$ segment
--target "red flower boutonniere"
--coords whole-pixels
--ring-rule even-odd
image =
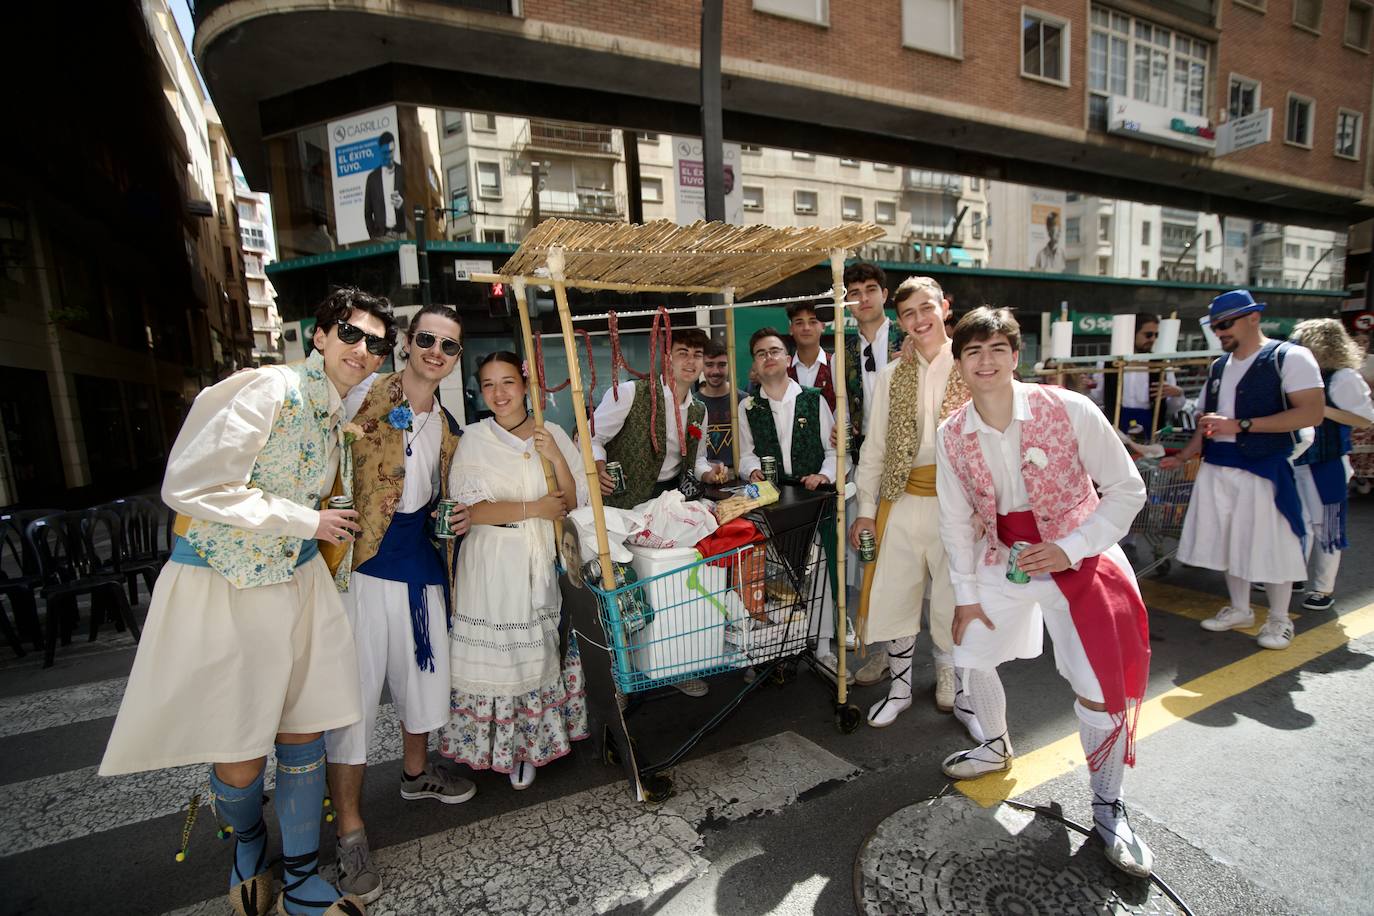
[[[703,436],[703,433],[700,427],[695,424],[688,424],[686,428],[687,435],[694,440],[701,440]]]

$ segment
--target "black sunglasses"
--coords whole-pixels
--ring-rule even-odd
[[[871,344],[866,344],[864,348],[864,371],[872,373],[876,371],[876,363]]]
[[[366,348],[369,353],[380,356],[388,355],[391,351],[391,341],[385,336],[373,335],[344,321],[338,321],[336,325],[338,338],[342,342],[349,345],[355,344],[366,337]]]
[[[1213,323],[1210,326],[1213,331],[1224,331],[1229,329],[1240,319],[1237,317]]]
[[[421,349],[431,349],[438,340],[441,344],[441,349],[444,355],[450,357],[456,356],[462,352],[462,346],[460,342],[446,337],[442,337],[426,331],[418,331],[414,336],[415,345]]]
[[[1157,332],[1141,332],[1143,336],[1147,339],[1155,339],[1159,336]]]

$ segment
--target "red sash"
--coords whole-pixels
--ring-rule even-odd
[[[1126,572],[1115,563],[1093,556],[1084,558],[1078,568],[1051,574],[1068,602],[1072,620],[1103,693],[1104,702],[1116,728],[1098,749],[1087,755],[1091,771],[1101,768],[1122,730],[1126,734],[1125,764],[1135,764],[1135,740],[1139,711],[1146,688],[1151,650],[1149,642],[1147,610]],[[997,537],[1008,546],[1019,540],[1038,545],[1042,540],[1032,511],[1024,511],[997,516]]]

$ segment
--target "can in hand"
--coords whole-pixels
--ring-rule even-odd
[[[449,514],[461,504],[456,499],[444,498],[437,502],[437,515],[434,528],[435,536],[442,539],[452,539],[457,536],[449,522]]]
[[[620,495],[626,493],[626,477],[620,462],[608,461],[605,465],[605,469],[607,473],[614,481],[614,485],[611,491],[611,495]]]
[[[352,496],[342,495],[329,497],[328,508],[335,510],[350,510],[354,508],[354,502]]]
[[[1021,553],[1032,545],[1025,541],[1017,541],[1011,547],[1007,566],[1006,579],[1012,583],[1021,584],[1028,584],[1031,580],[1031,576],[1019,567],[1018,558]]]
[[[772,456],[763,456],[760,460],[762,474],[766,480],[776,486],[779,484],[777,459]]]
[[[859,556],[861,560],[866,563],[870,563],[875,562],[877,551],[875,534],[867,529],[859,533]]]

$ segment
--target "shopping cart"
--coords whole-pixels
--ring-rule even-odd
[[[594,597],[624,732],[608,722],[602,738],[605,762],[623,765],[627,749],[638,759],[639,743],[632,734],[636,711],[657,692],[685,680],[723,675],[715,686],[733,691],[678,746],[659,757],[633,762],[647,798],[664,798],[672,789],[670,770],[704,737],[721,724],[756,688],[790,682],[801,660],[828,674],[814,659],[824,602],[831,600],[825,558],[818,532],[821,523],[834,524],[831,512],[836,494],[785,486],[779,503],[746,515],[763,536],[762,541],[679,565],[672,560],[683,552],[637,549],[627,575],[617,575],[617,588],[606,591],[593,574],[585,583]]]
[[[1158,459],[1142,459],[1137,464],[1145,483],[1147,496],[1145,504],[1135,518],[1130,529],[1137,551],[1142,541],[1150,547],[1151,559],[1148,563],[1136,563],[1136,576],[1145,576],[1157,570],[1166,575],[1177,550],[1194,484],[1201,461],[1195,457],[1179,467],[1161,468]]]

